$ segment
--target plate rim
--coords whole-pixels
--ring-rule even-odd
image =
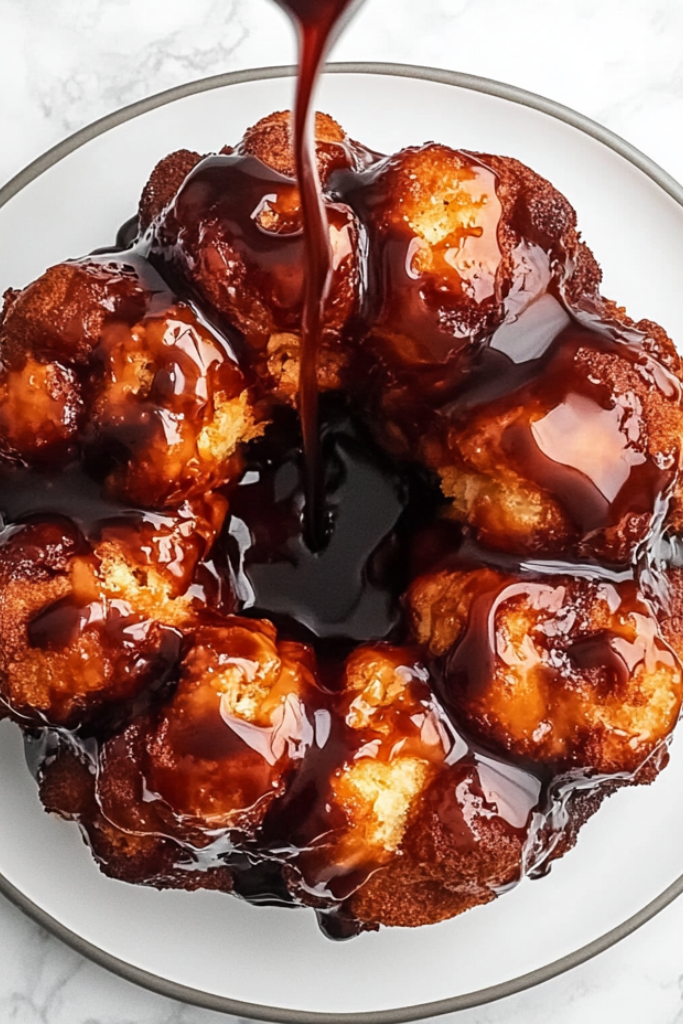
[[[88,941],[39,907],[0,872],[0,893],[33,920],[83,956],[120,977],[163,996],[206,1009],[278,1024],[400,1024],[484,1005],[537,986],[595,957],[648,922],[683,892],[683,874],[635,914],[591,942],[539,968],[498,984],[440,1000],[387,1010],[337,1013],[299,1010],[263,1005],[211,994],[164,978],[128,963]],[[371,74],[423,80],[486,94],[537,110],[573,127],[616,152],[641,171],[683,208],[683,186],[648,156],[614,132],[573,109],[541,95],[504,82],[440,68],[389,62],[337,62],[326,65],[325,74]],[[36,158],[0,188],[0,209],[29,184],[74,151],[109,130],[136,117],[183,98],[231,85],[295,76],[296,68],[290,64],[241,70],[198,79],[155,94],[121,108],[85,126]]]

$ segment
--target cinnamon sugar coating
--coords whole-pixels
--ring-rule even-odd
[[[201,155],[193,151],[183,149],[174,152],[165,157],[156,165],[143,189],[138,210],[138,224],[141,232],[146,231],[152,223],[173,200],[182,183],[189,173],[202,159]]]
[[[21,369],[29,355],[44,363],[55,360],[66,366],[86,366],[108,326],[121,322],[131,325],[144,314],[149,293],[134,266],[113,264],[103,259],[86,258],[82,260],[50,267],[42,276],[22,290],[7,292],[0,326],[2,364],[9,369]]]
[[[292,120],[290,111],[279,111],[265,116],[254,125],[247,129],[235,151],[239,154],[254,156],[285,177],[295,178],[294,154],[292,140]],[[348,137],[342,127],[328,114],[316,112],[314,123],[315,148],[318,172],[324,185],[332,170],[342,167],[361,166],[368,156],[367,151]]]

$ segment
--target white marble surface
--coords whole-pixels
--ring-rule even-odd
[[[507,81],[554,98],[606,124],[647,153],[680,181],[683,175],[683,6],[677,0],[504,0],[369,0],[333,55],[340,60],[383,60],[446,67]],[[266,0],[27,0],[0,0],[0,185],[32,159],[76,129],[122,105],[184,81],[229,70],[293,61],[295,47],[281,12]],[[683,902],[677,902],[628,939],[580,968],[533,990],[489,1006],[444,1018],[455,1024],[557,1024],[681,1024],[683,1020]],[[225,1016],[188,1007],[134,987],[79,957],[0,898],[0,1022],[15,1024],[218,1024]],[[634,211],[634,250],[639,225]]]

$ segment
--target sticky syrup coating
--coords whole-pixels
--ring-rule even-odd
[[[348,758],[332,772],[325,800],[335,826],[327,839],[322,871],[306,851],[297,860],[310,892],[321,892],[315,871],[329,878],[332,869],[353,889],[342,905],[342,913],[353,915],[367,930],[382,925],[413,926],[440,921],[494,898],[497,888],[520,877],[522,849],[532,804],[512,814],[514,824],[504,818],[498,808],[504,793],[483,792],[478,766],[469,759],[455,765],[457,737],[432,692],[427,669],[420,663],[418,650],[381,644],[362,646],[347,658],[342,695],[337,709],[350,733]],[[294,882],[293,889],[305,902],[306,896]]]
[[[203,158],[198,152],[182,149],[169,154],[157,163],[143,189],[138,209],[138,226],[141,233],[145,232],[153,222],[172,201],[188,174]]]
[[[417,650],[378,644],[358,647],[346,661],[334,715],[340,729],[324,778],[318,778],[319,798],[310,819],[321,835],[304,833],[300,853],[286,875],[295,897],[317,906],[346,897],[365,884],[372,872],[392,862],[401,846],[403,835],[415,814],[423,792],[437,774],[454,741],[446,721],[427,684],[428,675]]]
[[[461,762],[443,770],[423,793],[406,828],[396,855],[387,866],[376,872],[349,900],[349,910],[367,925],[415,927],[448,919],[476,906],[491,902],[500,889],[518,880],[522,872],[522,859],[526,829],[513,826],[501,815],[495,798],[484,792],[476,765]]]
[[[400,455],[414,457],[438,410],[451,400],[481,343],[507,319],[514,319],[552,284],[580,278],[584,293],[597,300],[601,272],[591,252],[579,240],[573,208],[546,180],[516,161],[456,150],[436,143],[402,150],[362,176],[346,197],[369,234],[370,280],[381,281],[381,291],[365,301],[370,305],[364,348],[371,358],[375,377],[374,402],[383,439]]]
[[[141,315],[145,307],[146,295],[144,287],[136,275],[127,271],[114,272],[102,262],[85,260],[54,266],[23,290],[6,291],[0,325],[0,453],[11,460],[32,464],[64,462],[74,454],[78,432],[84,424],[87,402],[80,370],[89,363],[107,325],[127,317]]]
[[[0,370],[0,453],[8,460],[36,464],[66,461],[73,451],[75,439],[84,418],[84,404],[78,380],[73,370],[54,362],[44,363],[28,356],[22,368]]]
[[[211,309],[224,316],[240,334],[270,394],[293,403],[298,382],[304,276],[302,225],[299,193],[293,178],[289,112],[281,112],[265,118],[246,133],[238,147],[197,164],[154,227],[154,248],[191,283]],[[340,372],[348,359],[339,334],[356,307],[358,287],[357,226],[349,208],[325,198],[333,260],[333,274],[326,308],[320,359],[319,387],[322,391],[340,387]],[[321,114],[316,120],[318,167],[324,181],[334,168],[358,166],[365,157],[364,151],[349,140],[333,119]]]
[[[217,162],[223,158],[214,158],[199,165],[187,180],[159,228],[161,247],[213,311],[226,317],[240,333],[258,372],[264,377],[268,391],[290,399],[293,392],[291,380],[297,381],[304,279],[302,259],[303,248],[298,193],[292,180],[276,175],[265,181],[259,193],[241,201],[235,211],[228,209],[216,216],[211,210],[219,194],[229,203],[231,167]],[[330,242],[333,253],[333,273],[322,339],[320,388],[339,387],[339,375],[332,363],[346,364],[339,334],[356,307],[358,273],[356,247],[356,225],[350,212],[341,204],[327,204],[326,211],[330,227]],[[250,226],[235,234],[230,221],[243,219],[246,206],[250,213]],[[196,220],[197,195],[208,193],[206,213]],[[264,235],[272,237],[272,248],[265,259],[261,254]],[[289,364],[281,382],[283,351]]]
[[[314,737],[309,703],[317,697],[310,650],[301,645],[279,640],[271,623],[230,617],[222,625],[198,627],[180,667],[180,681],[171,701],[162,709],[157,725],[146,738],[145,773],[150,788],[160,796],[160,810],[174,830],[189,828],[254,830],[273,801],[284,792],[288,776],[301,762]]]
[[[242,445],[261,433],[270,401],[295,403],[299,369],[302,265],[299,198],[292,177],[289,114],[266,117],[219,158],[181,151],[158,164],[143,195],[139,214],[157,265],[185,278],[227,335],[221,343],[136,252],[63,264],[21,292],[9,292],[0,322],[0,453],[7,462],[39,466],[78,457],[105,483],[107,499],[139,507],[97,525],[87,538],[68,520],[33,520],[11,530],[0,552],[0,631],[9,639],[0,657],[0,712],[26,724],[95,728],[101,745],[97,765],[64,738],[42,767],[41,792],[47,808],[79,821],[103,870],[114,877],[164,887],[231,889],[232,877],[215,837],[246,843],[253,856],[277,857],[267,839],[279,808],[301,814],[302,795],[323,794],[312,844],[288,849],[284,871],[295,899],[326,909],[337,907],[364,928],[437,922],[488,900],[519,877],[540,782],[524,796],[520,759],[556,772],[621,773],[627,782],[649,782],[666,762],[665,740],[676,721],[681,692],[676,569],[669,572],[670,601],[659,630],[651,608],[632,585],[560,576],[511,578],[493,570],[432,573],[415,581],[405,599],[411,635],[422,648],[365,644],[347,659],[341,693],[320,689],[309,649],[279,638],[269,623],[230,617],[236,602],[219,563],[225,499],[212,490],[238,478]],[[548,558],[556,551],[598,562],[629,561],[675,481],[678,464],[680,362],[661,327],[631,323],[622,310],[599,296],[600,271],[576,233],[575,212],[551,185],[516,161],[429,145],[408,150],[383,162],[347,139],[335,121],[317,117],[317,150],[337,263],[317,376],[322,390],[346,385],[365,403],[389,450],[424,463],[440,477],[454,516],[487,545]],[[499,389],[488,421],[475,402],[461,415],[458,390],[482,354],[546,298],[599,324],[602,338],[553,363],[551,340],[540,355],[553,402],[532,391],[529,403],[513,400],[528,378]],[[558,460],[557,436],[580,434],[546,422],[573,403],[590,427],[592,462]],[[563,853],[610,787],[571,796],[560,837],[544,837],[553,857]],[[518,439],[531,436],[569,473],[552,487],[519,463]],[[577,520],[571,492],[583,476],[608,502],[602,519]],[[369,232],[369,271],[360,306],[358,244]],[[468,752],[457,726],[496,756]],[[519,330],[505,356],[523,367]],[[612,496],[615,466],[622,471],[620,498]],[[667,519],[675,530],[677,494]],[[258,166],[261,186],[245,181]],[[218,210],[224,185],[232,199]]]
[[[494,175],[469,155],[435,143],[402,151],[367,173],[368,183],[352,192],[351,202],[370,233],[370,259],[374,272],[384,281],[384,290],[365,344],[378,354],[390,372],[446,363],[500,320],[499,275],[503,273],[503,256],[498,241],[498,229],[503,212],[497,196]]]
[[[499,242],[504,260],[503,295],[509,294],[515,286],[515,278],[521,266],[524,251],[530,244],[548,255],[548,263],[563,267],[563,284],[569,301],[585,301],[587,297],[596,298],[603,275],[592,252],[581,238],[578,228],[576,213],[571,204],[549,181],[521,162],[511,157],[476,152],[473,156],[497,176],[496,190],[503,214],[499,227]]]
[[[169,669],[172,658],[169,648],[174,646],[155,623],[131,616],[128,607],[107,606],[93,588],[90,555],[79,531],[67,522],[38,521],[19,529],[3,547],[0,568],[0,627],[4,641],[0,661],[0,696],[19,722],[75,727],[93,716],[103,705],[128,700]]]
[[[96,862],[104,874],[119,881],[162,889],[175,888],[187,890],[206,889],[228,892],[232,890],[232,872],[225,866],[212,866],[199,872],[187,851],[170,838],[149,827],[151,823],[143,797],[141,779],[134,772],[135,757],[112,757],[107,767],[106,784],[103,771],[99,779],[100,788],[108,794],[110,804],[126,808],[126,827],[118,827],[101,809],[95,767],[63,742],[52,757],[44,764],[39,781],[41,799],[47,811],[79,824]],[[134,727],[126,731],[126,752],[135,754],[139,741],[138,731]]]
[[[0,628],[4,641],[0,662],[0,698],[18,721],[74,727],[92,719],[103,707],[132,699],[145,689],[164,680],[178,656],[180,635],[166,627],[190,630],[207,599],[232,609],[232,595],[226,582],[202,590],[202,560],[214,540],[222,518],[220,501],[210,507],[199,502],[152,522],[139,516],[103,523],[98,537],[88,543],[75,525],[65,518],[37,519],[17,528],[0,550]]]
[[[294,178],[295,174],[291,134],[291,111],[280,111],[267,115],[246,131],[237,148],[226,146],[220,152],[227,155],[235,152],[256,157],[285,177]],[[156,165],[143,189],[138,211],[139,229],[144,232],[172,201],[187,176],[203,158],[199,153],[184,148],[167,155]],[[339,124],[326,114],[317,111],[315,119],[315,135],[318,172],[324,182],[331,168],[348,165],[350,159],[359,162],[364,158],[364,151],[349,139]]]
[[[491,750],[531,760],[560,772],[577,768],[607,774],[636,772],[667,739],[677,720],[681,703],[681,667],[663,638],[652,610],[632,582],[611,583],[565,576],[547,576],[528,581],[484,570],[467,574],[444,572],[415,581],[407,596],[416,637],[443,657],[442,698],[450,714]]]
[[[460,152],[432,144],[400,153],[365,175],[348,199],[370,236],[370,279],[382,280],[382,294],[372,308],[363,348],[369,356],[376,430],[384,444],[401,457],[417,458],[438,472],[454,518],[471,526],[484,544],[520,555],[552,556],[559,553],[614,563],[628,562],[649,531],[654,511],[676,477],[680,455],[681,417],[680,360],[664,330],[646,320],[634,325],[623,310],[599,295],[601,273],[592,255],[577,235],[575,211],[553,186],[516,160]],[[582,502],[576,499],[578,476],[587,476],[596,494]],[[576,308],[585,327],[572,326],[567,310]],[[563,482],[548,459],[568,468]],[[578,351],[575,337],[584,332]]]
[[[658,582],[662,607],[659,618],[662,634],[665,640],[672,648],[679,660],[683,661],[683,568],[671,566],[664,571],[663,576]],[[680,543],[678,536],[675,542]]]
[[[296,178],[292,142],[292,117],[290,111],[280,111],[266,116],[246,131],[235,151],[240,154],[256,156],[268,166],[288,178]],[[328,114],[316,112],[314,125],[317,168],[323,188],[333,171],[345,168],[361,168],[369,158],[369,154],[346,135],[342,127]],[[284,401],[295,405],[298,388],[300,368],[300,334],[285,331],[272,333],[267,342],[267,370],[275,392]],[[329,334],[323,338],[317,372],[319,391],[338,389],[342,384],[348,360],[344,346]],[[357,241],[355,227],[334,228],[330,237],[338,273],[350,258],[346,250],[349,245],[356,247]],[[358,286],[356,266],[349,266],[344,300],[351,309]],[[299,215],[298,193],[294,190],[294,211]]]
[[[220,575],[216,568],[209,569],[210,554],[224,521],[228,503],[218,494],[186,503],[171,513],[147,516],[130,514],[126,518],[108,520],[101,524],[90,544],[93,557],[78,570],[82,576],[90,572],[93,589],[109,602],[123,602],[135,614],[167,626],[189,631],[196,624],[199,614],[208,608],[229,613],[234,609],[234,597],[229,580]]]
[[[500,573],[492,569],[483,568],[473,572],[446,570],[420,575],[411,584],[403,598],[411,633],[419,644],[424,645],[432,656],[439,657],[448,653],[455,643],[465,632],[473,602],[479,593],[493,593],[500,587],[502,578]]]
[[[103,364],[101,383],[92,406],[85,443],[96,452],[111,453],[113,466],[106,477],[106,491],[113,497],[147,507],[166,508],[239,477],[242,466],[239,456],[240,446],[262,434],[265,425],[255,411],[244,376],[214,336],[200,325],[193,313],[181,303],[156,316],[148,316],[128,329],[106,337],[99,356]]]
[[[419,660],[419,652],[382,645],[359,647],[346,661],[344,697],[340,710],[346,724],[356,735],[360,747],[335,774],[332,783],[333,800],[343,809],[348,822],[348,833],[340,844],[337,857],[355,859],[360,856],[379,863],[397,851],[414,806],[454,743],[446,721],[427,684],[428,673]]]
[[[96,475],[105,467],[105,491],[113,498],[150,508],[167,508],[238,477],[242,467],[239,455],[242,446],[262,432],[265,424],[235,358],[226,345],[201,324],[186,303],[177,302],[162,280],[138,257],[131,255],[120,260],[94,259],[56,266],[27,288],[8,297],[0,333],[0,454],[32,466],[67,459],[82,450]]]
[[[636,546],[648,536],[659,502],[667,495],[678,474],[683,418],[679,381],[642,352],[618,343],[601,352],[592,346],[590,337],[569,329],[557,338],[557,349],[540,377],[481,407],[446,420],[444,449],[433,448],[430,455],[441,476],[443,493],[452,500],[451,515],[472,527],[483,544],[511,552],[548,557],[560,552],[615,563],[629,562]]]

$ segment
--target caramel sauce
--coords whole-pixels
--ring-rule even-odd
[[[432,518],[435,497],[426,476],[407,464],[401,471],[381,451],[344,402],[326,395],[322,405],[322,454],[325,471],[324,495],[331,526],[329,542],[320,553],[310,552],[302,530],[301,509],[305,500],[300,434],[293,416],[280,416],[262,441],[252,445],[247,470],[240,486],[231,492],[228,548],[244,612],[269,618],[288,634],[311,644],[324,656],[325,642],[337,642],[340,651],[361,642],[402,636],[400,597],[409,579],[409,538],[416,526]]]
[[[304,233],[306,275],[303,304],[301,365],[298,395],[306,466],[306,503],[304,509],[307,542],[313,551],[323,547],[325,534],[322,479],[323,471],[320,455],[318,413],[317,361],[323,327],[325,306],[331,286],[333,259],[326,216],[316,164],[313,129],[314,109],[312,105],[315,88],[326,54],[342,25],[342,18],[349,16],[361,0],[276,0],[289,15],[299,36],[299,60],[293,126],[293,143]]]

